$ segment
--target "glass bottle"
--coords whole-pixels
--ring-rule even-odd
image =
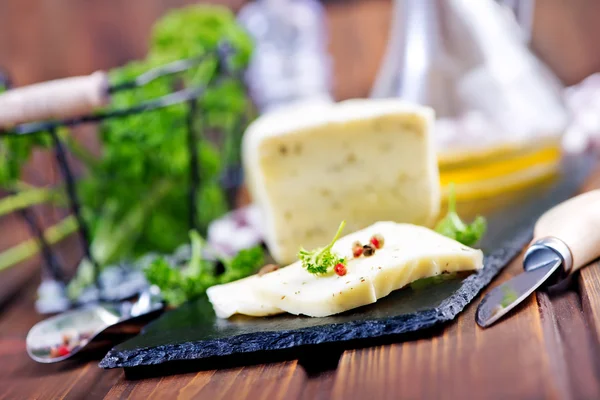
[[[562,100],[562,87],[555,76],[527,47],[528,35],[523,33],[510,9],[492,0],[395,0],[393,20],[387,53],[372,91],[372,97],[397,97],[434,107],[437,117],[434,133],[438,154],[442,186],[454,181],[458,197],[463,198],[489,195],[523,185],[525,179],[536,180],[557,170],[560,157],[557,141],[568,123],[568,115]],[[531,18],[521,9],[522,19]],[[465,171],[457,172],[464,165]]]

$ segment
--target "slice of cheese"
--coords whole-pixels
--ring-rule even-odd
[[[377,221],[388,220],[431,226],[439,212],[440,202],[439,177],[431,133],[434,116],[432,109],[396,100],[349,100],[340,103],[288,108],[261,117],[248,128],[243,140],[243,158],[248,188],[256,204],[260,207],[265,224],[265,240],[273,257],[282,265],[293,262],[301,245],[311,248],[327,243],[341,220],[346,220],[348,229],[354,231],[364,228]]]
[[[292,314],[301,314],[316,317],[326,316],[343,312],[364,305],[374,303],[378,299],[419,279],[438,275],[442,273],[480,269],[483,265],[483,255],[481,251],[470,248],[426,228],[409,224],[399,224],[392,222],[379,222],[367,228],[341,238],[332,249],[339,254],[347,257],[347,274],[341,277],[333,273],[326,276],[317,276],[309,273],[297,262],[287,267],[264,276],[254,288],[254,296],[261,302],[278,308]],[[351,244],[357,241],[367,243],[373,234],[381,234],[385,240],[385,245],[370,257],[352,258]]]
[[[483,265],[483,255],[481,251],[470,248],[426,228],[409,224],[400,224],[392,222],[378,222],[369,227],[339,239],[333,247],[335,252],[347,258],[347,275],[341,276],[331,273],[325,276],[318,276],[308,273],[298,261],[277,271],[209,289],[209,296],[218,316],[228,317],[236,313],[258,316],[284,312],[319,317],[331,315],[376,302],[380,298],[419,279],[438,275],[442,273],[480,269]],[[355,240],[366,244],[374,233],[384,236],[385,244],[370,257],[353,258],[351,248]],[[226,300],[220,301],[211,292]]]
[[[240,314],[252,316],[267,316],[282,313],[282,310],[260,301],[254,294],[253,288],[256,283],[262,277],[255,275],[226,284],[213,286],[207,289],[207,295],[213,306],[216,315],[221,318],[227,318],[235,314]]]

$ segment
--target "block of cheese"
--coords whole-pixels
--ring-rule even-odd
[[[333,251],[347,258],[347,274],[341,277],[333,273],[318,276],[308,273],[298,261],[277,271],[209,289],[223,293],[223,297],[229,297],[231,304],[225,308],[215,302],[209,291],[209,297],[219,317],[228,317],[236,313],[243,313],[252,304],[250,316],[272,315],[277,311],[319,317],[332,315],[375,302],[379,299],[419,279],[438,275],[445,272],[476,270],[483,267],[483,255],[481,251],[470,248],[426,228],[420,226],[390,222],[378,222],[364,229],[340,238],[333,247]],[[369,257],[353,258],[351,249],[354,242],[367,243],[374,233],[384,236],[384,246]],[[269,310],[269,314],[261,314],[260,310]],[[245,287],[240,291],[242,282]]]
[[[439,211],[440,195],[438,171],[431,133],[434,116],[432,109],[396,100],[360,100],[356,99],[338,103],[291,107],[277,111],[259,118],[246,131],[243,141],[243,160],[248,188],[254,201],[261,209],[265,225],[265,240],[270,251],[278,263],[285,264],[294,261],[300,245],[310,248],[326,243],[341,220],[346,220],[348,229],[352,231],[364,228],[377,221],[388,220],[424,225],[432,225]]]

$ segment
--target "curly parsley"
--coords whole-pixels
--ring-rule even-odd
[[[201,296],[211,286],[230,282],[247,276],[257,271],[264,263],[264,255],[262,247],[258,246],[242,250],[234,258],[221,259],[225,270],[222,274],[216,275],[216,262],[206,259],[203,255],[206,244],[204,240],[195,230],[190,233],[192,255],[188,263],[182,267],[175,267],[170,265],[165,258],[160,257],[153,261],[144,271],[147,280],[152,284],[158,286],[165,301],[170,305],[175,307]]]
[[[338,255],[331,251],[333,246],[340,236],[345,226],[345,221],[342,221],[333,239],[326,247],[320,248],[310,251],[308,251],[303,248],[299,251],[298,256],[302,263],[302,265],[309,273],[321,275],[333,270],[336,264],[340,263],[345,264],[345,258]]]

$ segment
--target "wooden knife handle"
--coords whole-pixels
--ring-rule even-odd
[[[565,243],[571,251],[573,262],[571,273],[600,257],[600,190],[594,190],[577,196],[558,205],[543,214],[537,222],[534,229],[534,241],[544,237],[556,237]]]
[[[74,77],[50,81],[13,89],[0,95],[0,130],[7,129],[19,124],[58,118],[66,118],[80,116],[90,112],[108,103],[108,81],[106,73],[99,71],[87,76]]]

